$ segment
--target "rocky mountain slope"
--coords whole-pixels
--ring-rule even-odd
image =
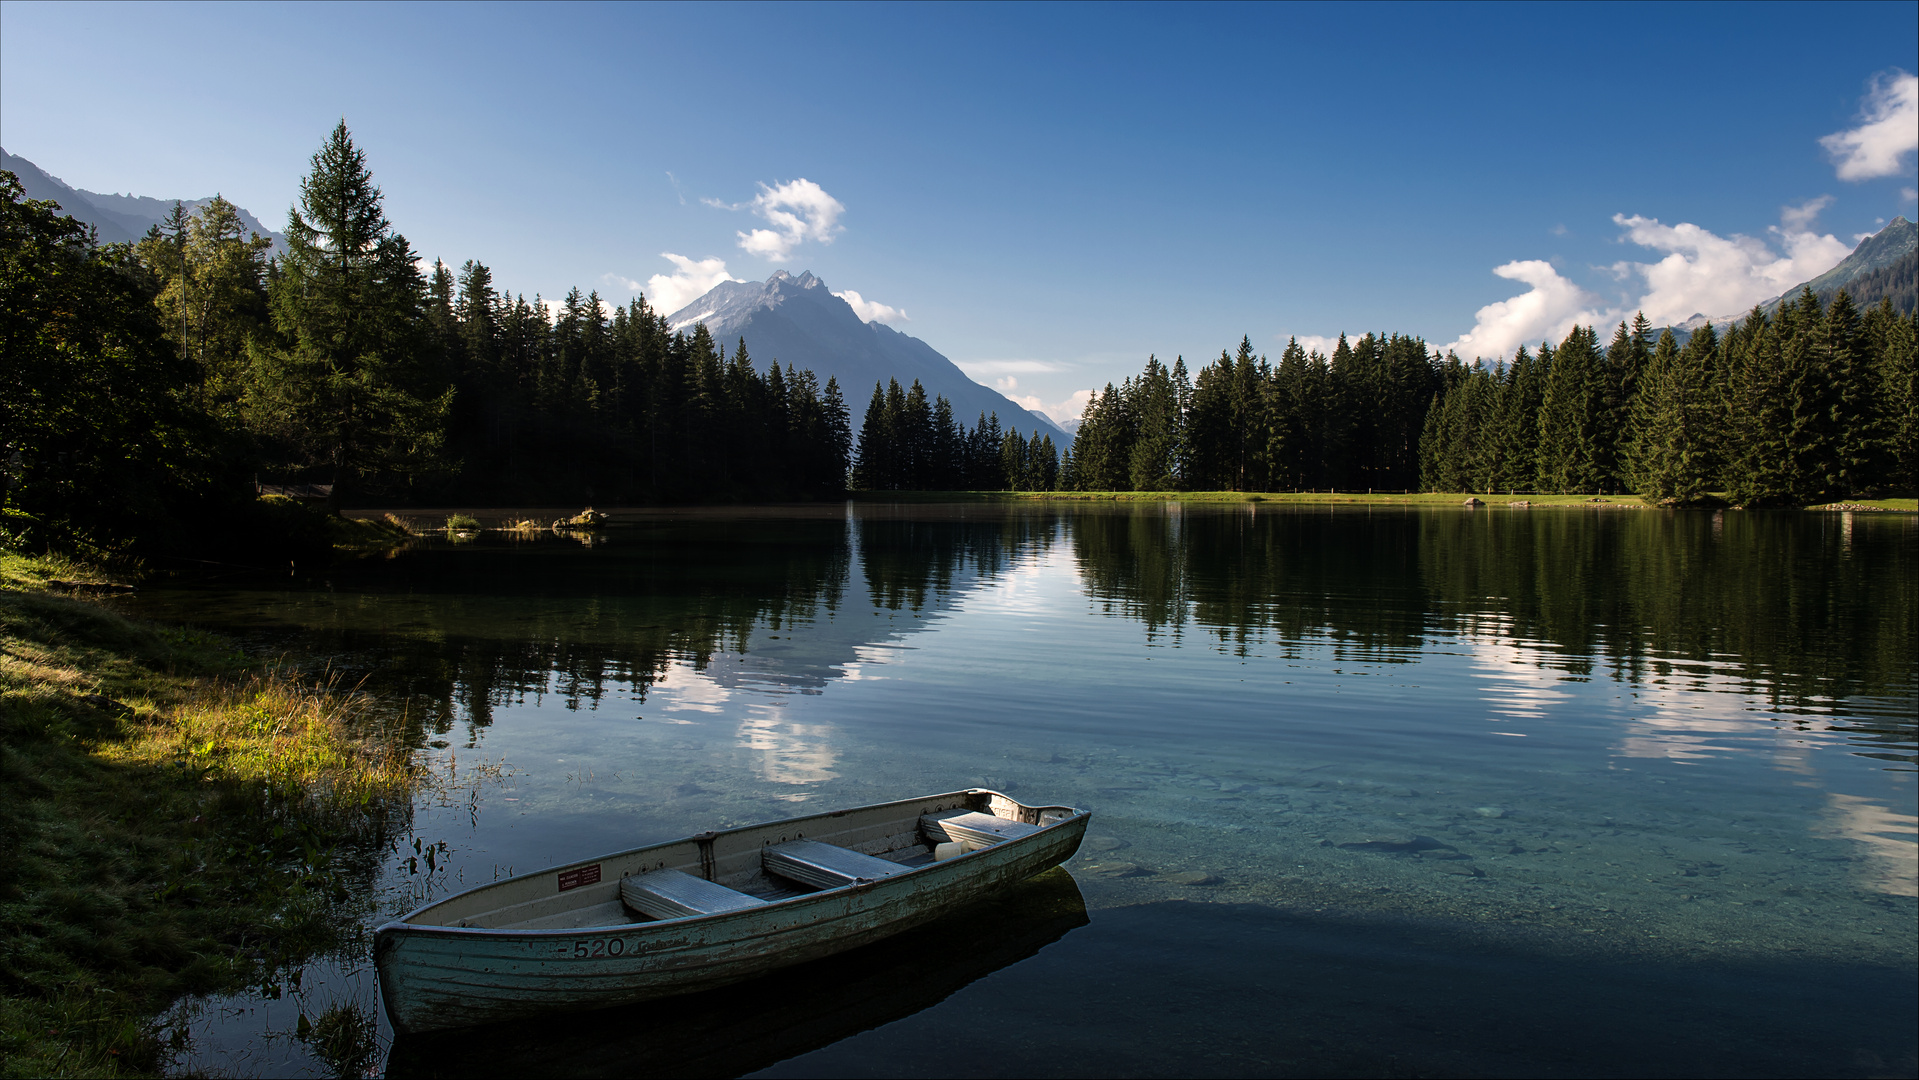
[[[1026,410],[996,391],[971,380],[955,364],[924,342],[879,323],[864,323],[845,300],[832,294],[824,282],[810,272],[795,277],[782,269],[763,282],[725,282],[668,317],[674,329],[688,329],[703,322],[716,341],[731,350],[742,337],[757,367],[775,361],[813,370],[823,383],[830,376],[838,379],[857,429],[876,384],[897,378],[903,387],[918,379],[930,398],[943,395],[952,403],[956,419],[970,427],[982,413],[997,413],[1002,427],[1030,433],[1037,428],[1063,444],[1067,433],[1046,416]]]
[[[74,188],[41,169],[32,162],[0,148],[0,168],[13,172],[19,177],[28,199],[56,201],[66,214],[95,227],[102,243],[135,241],[168,216],[176,200],[115,194],[102,194]],[[249,230],[273,240],[277,251],[283,247],[284,235],[267,228],[246,209],[236,207],[241,221]],[[211,201],[212,196],[179,200],[189,213]]]

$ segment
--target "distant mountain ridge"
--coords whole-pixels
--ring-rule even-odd
[[[1863,239],[1847,257],[1829,270],[1758,305],[1769,316],[1810,288],[1822,303],[1829,303],[1843,288],[1861,310],[1876,306],[1882,299],[1891,298],[1895,309],[1909,315],[1919,303],[1919,226],[1899,215],[1878,233]],[[1714,317],[1699,313],[1671,328],[1681,343],[1710,321],[1717,328],[1737,324],[1750,314],[1750,310]]]
[[[153,226],[160,224],[170,213],[176,200],[117,194],[102,194],[74,188],[46,172],[30,161],[0,149],[0,168],[13,172],[19,177],[28,199],[56,201],[65,214],[95,227],[101,243],[136,242]],[[274,241],[273,253],[285,250],[285,235],[269,229],[247,209],[236,207],[241,222],[249,230]],[[213,196],[179,200],[190,213],[212,201]]]
[[[730,347],[742,337],[757,365],[775,361],[813,370],[823,384],[830,376],[838,379],[857,430],[874,385],[894,378],[907,388],[917,379],[930,397],[944,396],[951,402],[956,419],[970,427],[981,413],[997,413],[1002,427],[1041,432],[1070,442],[1067,432],[1047,416],[1025,409],[998,392],[971,380],[951,361],[923,341],[878,323],[864,323],[845,300],[832,294],[824,282],[809,271],[795,276],[781,269],[763,282],[723,282],[667,318],[676,332],[703,323],[718,344]]]

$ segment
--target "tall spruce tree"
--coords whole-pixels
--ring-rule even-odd
[[[1709,324],[1694,334],[1683,351],[1669,329],[1663,332],[1643,372],[1630,423],[1630,449],[1627,458],[1631,486],[1647,503],[1685,505],[1697,502],[1708,493],[1714,462],[1714,437],[1720,405],[1712,377],[1712,359],[1717,347],[1713,327]]]
[[[288,212],[287,247],[272,287],[272,319],[280,340],[255,351],[260,415],[294,466],[320,470],[334,483],[335,499],[348,487],[402,487],[439,473],[443,465],[439,451],[453,391],[426,360],[423,345],[424,286],[409,245],[384,217],[382,193],[342,120],[312,159],[310,173],[300,184],[300,204]]]

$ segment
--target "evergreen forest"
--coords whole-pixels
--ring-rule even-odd
[[[547,505],[843,497],[853,437],[840,387],[803,370],[753,362],[743,341],[729,351],[701,326],[676,334],[642,298],[616,308],[574,288],[558,304],[508,294],[480,262],[426,267],[384,214],[382,192],[343,122],[316,153],[288,222],[286,251],[268,258],[269,241],[246,233],[233,206],[218,198],[191,216],[181,211],[134,244],[105,244],[52,203],[28,201],[12,173],[0,173],[0,469],[4,469],[4,529],[9,545],[82,550],[180,550],[205,544],[210,529],[273,529],[254,495],[261,485],[317,484],[334,503],[379,501]]]
[[[27,200],[12,173],[0,173],[0,528],[8,545],[100,551],[204,549],[209,522],[238,537],[272,525],[262,486],[311,484],[339,503],[602,504],[838,498],[857,490],[1148,490],[1634,493],[1660,504],[1802,505],[1918,487],[1919,315],[1892,305],[1907,279],[1865,282],[1881,302],[1862,311],[1846,292],[1799,297],[1681,340],[1638,317],[1603,345],[1591,326],[1494,365],[1439,355],[1413,335],[1340,337],[1330,357],[1292,343],[1272,362],[1245,340],[1196,372],[1149,357],[1141,374],[1093,394],[1069,448],[982,414],[969,426],[919,384],[875,386],[856,439],[841,386],[712,339],[703,325],[676,332],[641,297],[620,308],[575,288],[556,303],[509,293],[481,262],[425,264],[389,220],[365,157],[342,122],[312,158],[280,252],[244,229],[234,207],[219,198],[190,215],[181,210],[134,244],[105,244],[52,203]]]
[[[1827,305],[1808,290],[1770,315],[1758,308],[1723,332],[1707,324],[1681,345],[1669,329],[1655,337],[1643,316],[1620,326],[1605,347],[1592,327],[1576,327],[1556,346],[1549,342],[1497,366],[1431,353],[1419,338],[1368,334],[1351,343],[1342,334],[1330,358],[1291,342],[1276,364],[1254,354],[1248,339],[1189,379],[1184,365],[1150,358],[1141,374],[1093,395],[1059,475],[1063,490],[1402,491],[1639,495],[1653,503],[1691,506],[1718,497],[1745,506],[1806,505],[1915,487],[1919,431],[1919,315],[1898,313],[1888,297],[1863,314],[1842,290]]]

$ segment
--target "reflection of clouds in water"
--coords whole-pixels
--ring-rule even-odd
[[[675,662],[655,684],[655,694],[664,689],[668,696],[664,706],[668,710],[720,713],[724,704],[732,697],[731,692],[685,662]]]
[[[770,782],[788,784],[811,784],[835,778],[838,753],[829,742],[834,732],[832,725],[795,723],[786,717],[781,706],[773,704],[746,705],[747,714],[738,727],[739,745],[757,753],[760,777]],[[786,797],[794,801],[805,798],[803,794]]]
[[[861,662],[846,664],[840,670],[841,678],[848,682],[871,681],[883,681],[886,677],[865,672],[865,664],[869,662],[874,663],[882,663],[886,662],[885,658],[861,656]],[[861,651],[856,649],[856,653]]]
[[[893,644],[864,644],[853,647],[856,663],[845,665],[842,677],[854,681],[877,681],[887,677],[865,671],[867,666],[885,666],[899,662],[909,647]]]
[[[1904,896],[1919,896],[1919,817],[1896,813],[1871,799],[1830,792],[1824,818],[1815,829],[1815,835],[1844,837],[1865,845],[1866,856],[1855,868],[1855,877],[1863,887],[1886,894]]]
[[[1058,611],[1060,598],[1077,592],[1081,577],[1077,561],[1068,548],[1060,547],[1027,553],[1013,561],[993,580],[990,587],[967,597],[961,606],[962,611],[1001,614],[1055,615]]]
[[[1810,754],[1824,745],[1846,745],[1844,734],[1769,723],[1780,711],[1768,697],[1754,691],[1747,677],[1733,667],[1695,661],[1671,665],[1668,673],[1633,683],[1634,713],[1621,732],[1614,752],[1627,758],[1660,758],[1683,761],[1745,751],[1767,751],[1781,770],[1811,775]],[[1459,635],[1471,658],[1475,676],[1484,681],[1489,715],[1535,720],[1576,699],[1576,694],[1562,687],[1563,674],[1554,665],[1560,654],[1551,648],[1501,638],[1502,621],[1481,618]]]
[[[1773,746],[1774,728],[1754,721],[1753,708],[1764,703],[1747,692],[1740,681],[1721,673],[1696,669],[1688,672],[1682,685],[1678,674],[1638,685],[1636,712],[1617,750],[1624,757],[1686,760],[1747,749],[1733,743],[1758,737]]]
[[[1486,681],[1488,692],[1481,699],[1489,703],[1489,712],[1496,716],[1529,719],[1543,718],[1551,708],[1571,699],[1573,695],[1558,686],[1561,677],[1546,666],[1545,657],[1540,650],[1497,640],[1494,636],[1466,633],[1461,638],[1470,650],[1476,675]]]

